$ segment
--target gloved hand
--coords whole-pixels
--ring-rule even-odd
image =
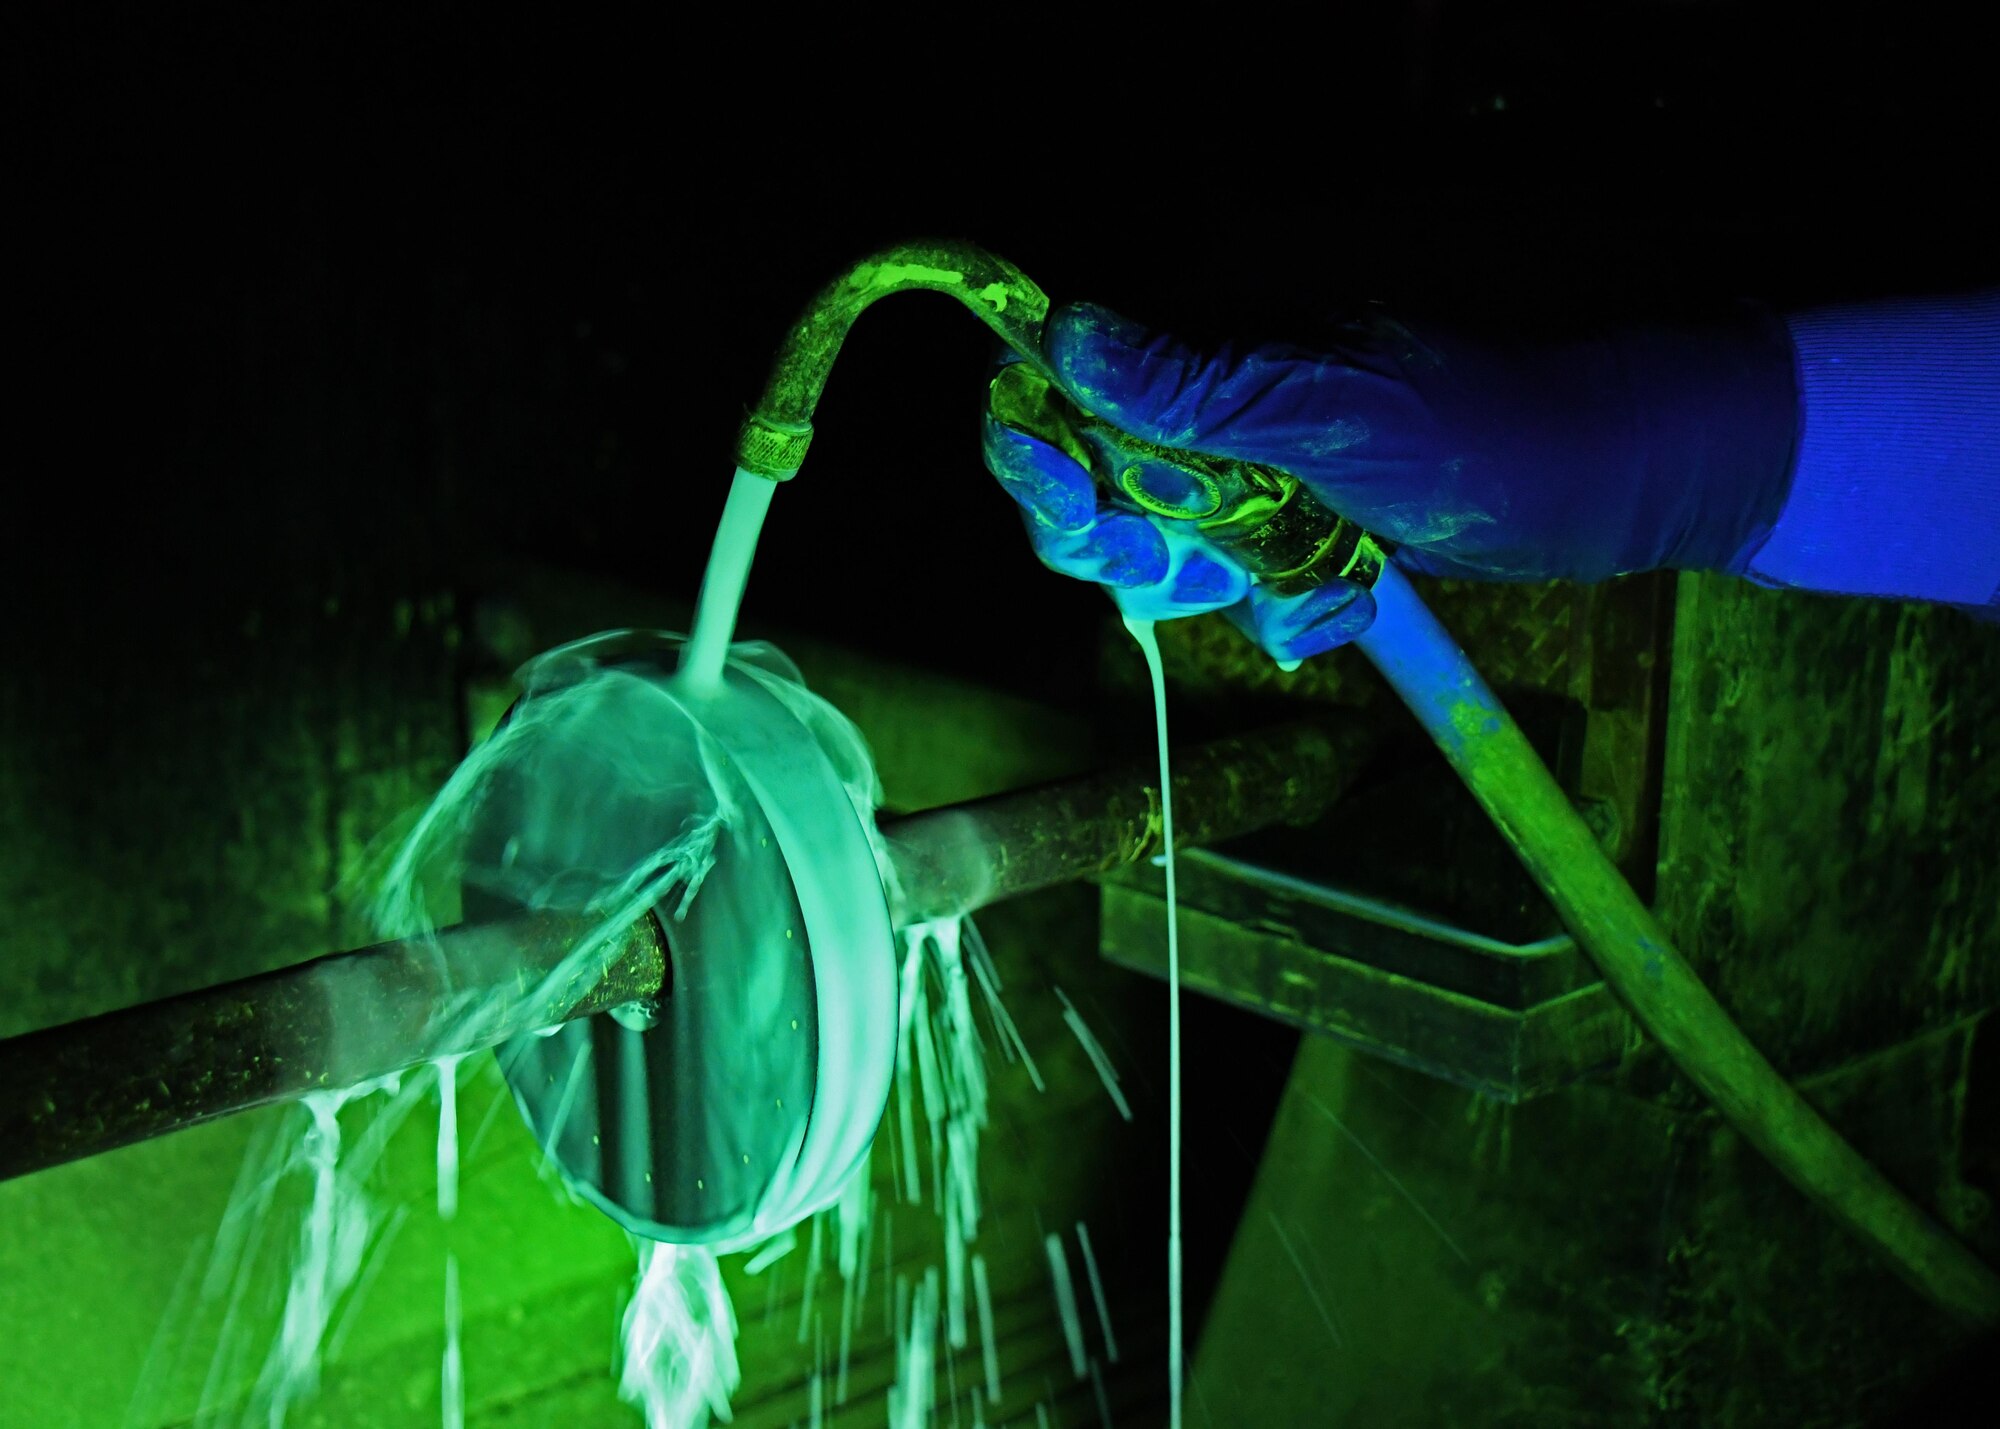
[[[1502,580],[1593,579],[1658,568],[1741,570],[1784,504],[1799,416],[1790,339],[1776,316],[1745,308],[1699,325],[1641,327],[1564,342],[1502,344],[1410,329],[1379,315],[1346,323],[1318,350],[1276,344],[1203,353],[1091,305],[1073,305],[1050,316],[1044,353],[1070,397],[1085,409],[1148,442],[1280,467],[1298,476],[1326,505],[1397,545],[1396,562],[1415,573]],[[1271,595],[1188,525],[1102,504],[1086,470],[1061,452],[998,422],[989,410],[983,427],[986,463],[1021,507],[1036,554],[1055,570],[1107,586],[1126,613],[1161,619],[1221,609],[1278,660],[1290,663],[1342,643],[1368,628],[1374,604],[1365,591],[1340,581],[1291,599]]]

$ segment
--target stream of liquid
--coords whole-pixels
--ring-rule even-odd
[[[699,592],[692,634],[683,654],[680,673],[687,686],[695,690],[711,689],[720,682],[754,553],[777,483],[737,468],[735,473]]]
[[[1181,1206],[1181,1037],[1176,872],[1164,679],[1154,622],[1127,617],[1124,623],[1144,654],[1151,684],[1158,751],[1166,905],[1169,997],[1169,1220],[1168,1237],[1170,1424],[1176,1429],[1182,1424],[1184,1334],[1183,1325]]]

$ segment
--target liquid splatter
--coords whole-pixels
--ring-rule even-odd
[[[1002,1401],[1002,1383],[987,1267],[983,1257],[975,1254],[971,1258],[971,1270],[981,1336],[983,1366],[986,1380],[986,1398],[997,1407]]]
[[[295,1403],[319,1391],[326,1346],[344,1336],[401,1220],[366,1189],[391,1135],[422,1097],[428,1079],[417,1072],[309,1095],[254,1139],[211,1247],[190,1319],[220,1318],[197,1406],[196,1423],[282,1429]],[[172,1376],[177,1351],[170,1339],[183,1312],[177,1307],[162,1325],[127,1418],[134,1423],[157,1381]],[[268,1308],[265,1299],[275,1279],[283,1286],[282,1304]],[[302,1190],[305,1204],[293,1211],[292,1200]],[[275,1309],[276,1333],[265,1330]]]
[[[923,1429],[932,1420],[936,1391],[935,1384],[939,1278],[936,1268],[929,1268],[911,1300],[903,1335],[899,1342],[897,1378],[889,1393],[888,1414],[891,1429]]]
[[[619,1398],[642,1408],[649,1429],[687,1429],[730,1417],[729,1402],[742,1377],[735,1350],[736,1320],[715,1254],[705,1248],[635,1240],[638,1273],[635,1291],[625,1310],[621,1330]]]
[[[1344,1341],[1306,1268],[1276,1215],[1266,1212],[1271,1227],[1329,1335],[1337,1347],[1343,1345]]]
[[[1053,1289],[1073,1371],[1078,1380],[1084,1379],[1088,1372],[1081,1317],[1078,1309],[1064,1245],[1059,1234],[1051,1232],[1045,1238],[1044,1245]]]
[[[1054,991],[1063,1008],[1063,1020],[1082,1047],[1123,1120],[1130,1122],[1133,1118],[1133,1113],[1120,1085],[1120,1080],[1106,1052],[1059,986]]]
[[[1112,1429],[1113,1423],[1110,1411],[1108,1396],[1100,1367],[1094,1357],[1089,1364],[1090,1376],[1101,1423],[1104,1429]]]
[[[1119,1354],[1111,1322],[1109,1305],[1086,1225],[1080,1221],[1075,1226],[1105,1344],[1107,1360],[1114,1365],[1118,1362]]]

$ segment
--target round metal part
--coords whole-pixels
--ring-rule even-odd
[[[497,857],[538,865],[552,888],[601,889],[606,870],[644,869],[649,858],[686,855],[692,830],[705,864],[663,891],[653,909],[665,933],[670,965],[661,998],[516,1039],[500,1049],[501,1064],[533,1133],[574,1189],[635,1235],[728,1248],[754,1243],[832,1202],[869,1147],[892,1081],[897,955],[869,821],[828,749],[812,698],[780,655],[736,652],[718,689],[693,693],[674,678],[679,638],[626,633],[552,651],[523,674],[530,691],[517,709],[592,681],[592,716],[610,732],[604,749],[563,763],[563,789],[494,782],[466,859],[469,870]]]

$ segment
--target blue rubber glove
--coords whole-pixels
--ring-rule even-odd
[[[1353,638],[1367,628],[1374,616],[1374,600],[1364,588],[1337,579],[1299,596],[1283,597],[1253,584],[1250,574],[1186,523],[1101,504],[1088,472],[1060,451],[998,422],[989,410],[982,426],[987,467],[1020,506],[1031,543],[1041,561],[1057,572],[1105,586],[1126,616],[1151,620],[1172,619],[1220,610],[1286,668]]]
[[[1790,339],[1777,317],[1745,307],[1704,325],[1642,327],[1558,343],[1490,343],[1442,332],[1417,333],[1381,316],[1346,323],[1317,350],[1279,344],[1200,351],[1093,306],[1075,305],[1051,315],[1044,352],[1070,396],[1089,411],[1148,442],[1279,466],[1299,476],[1325,504],[1399,546],[1396,559],[1406,570],[1462,578],[1595,580],[1626,572],[1671,568],[1741,571],[1784,505],[1799,417]],[[1288,663],[1344,642],[1365,629],[1374,611],[1367,594],[1340,582],[1291,600],[1271,597],[1199,536],[1174,523],[1100,505],[1086,472],[1062,454],[987,416],[987,464],[1023,509],[1037,554],[1055,570],[1108,585],[1125,609],[1143,606],[1158,619],[1222,608],[1275,657]]]

